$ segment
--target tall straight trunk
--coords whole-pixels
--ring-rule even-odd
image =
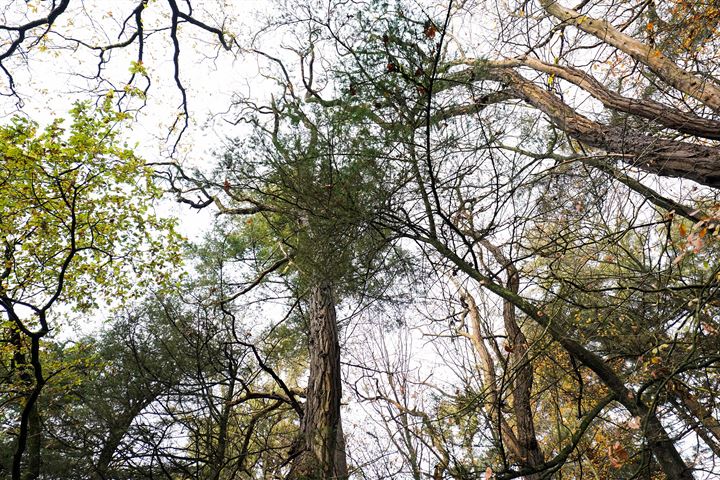
[[[309,323],[309,351],[310,367],[305,410],[302,422],[302,450],[291,467],[287,479],[346,479],[348,475],[340,415],[341,389],[340,354],[334,296],[329,282],[321,282],[312,287],[310,294]]]

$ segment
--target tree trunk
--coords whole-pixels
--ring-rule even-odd
[[[484,388],[487,392],[487,400],[484,405],[484,409],[489,419],[496,424],[496,431],[492,432],[493,438],[498,444],[504,457],[504,447],[508,448],[514,459],[522,459],[524,455],[516,436],[502,411],[498,382],[495,372],[495,363],[487,347],[484,342],[481,322],[477,304],[474,298],[459,282],[454,282],[459,289],[461,301],[466,304],[469,318],[469,331],[465,336],[470,340],[482,363],[479,367],[482,376]]]
[[[615,397],[618,402],[623,405],[631,415],[644,418],[646,427],[643,434],[650,449],[668,478],[682,480],[694,480],[692,470],[685,463],[664,427],[653,410],[642,402],[617,373],[609,366],[605,360],[576,341],[560,327],[563,321],[553,321],[546,316],[544,312],[529,301],[506,287],[493,282],[490,278],[481,273],[435,237],[427,241],[442,255],[452,262],[461,270],[479,282],[485,288],[512,303],[536,323],[545,329],[549,335],[577,360],[593,371]]]
[[[121,426],[119,427],[111,427],[110,431],[98,458],[96,469],[96,475],[98,480],[107,480],[109,476],[110,463],[115,452],[127,430],[126,426]]]
[[[227,462],[228,434],[230,421],[233,408],[231,402],[235,394],[235,380],[237,373],[233,368],[230,373],[230,381],[228,386],[223,395],[223,401],[222,405],[219,409],[219,414],[217,419],[218,437],[217,446],[211,446],[211,453],[212,463],[210,473],[207,477],[210,480],[219,480]]]
[[[148,405],[157,398],[157,394],[146,394],[146,395],[131,402],[127,409],[124,409],[113,417],[108,429],[108,433],[103,443],[95,468],[95,475],[98,480],[106,480],[112,477],[111,464],[114,456],[121,444],[122,440],[127,434],[133,422]]]
[[[28,473],[25,478],[28,480],[40,479],[41,465],[42,429],[40,415],[38,411],[37,401],[30,410],[28,418]]]
[[[517,427],[517,440],[520,448],[522,461],[529,467],[540,467],[545,461],[544,455],[540,448],[535,431],[531,398],[534,378],[533,373],[533,367],[528,357],[529,353],[529,347],[527,339],[517,323],[515,306],[509,299],[503,299],[503,319],[510,351],[508,367],[512,373],[512,388],[513,406]],[[518,272],[515,266],[498,247],[483,239],[481,243],[488,249],[505,271],[507,276],[506,286],[513,294],[518,295],[520,281]],[[526,480],[535,480],[541,478],[539,474],[526,476]]]
[[[341,390],[340,355],[334,299],[331,286],[325,281],[311,288],[309,315],[309,347],[310,367],[305,410],[302,422],[302,450],[293,463],[287,478],[291,480],[310,479],[344,479],[348,477],[340,414]]]
[[[32,386],[21,409],[19,430],[16,447],[13,457],[11,479],[16,480],[34,480],[40,478],[41,464],[41,453],[42,427],[37,404],[38,399],[45,382],[40,361],[40,340],[44,333],[36,334],[31,337],[30,357],[29,362],[24,353],[19,330],[13,329],[10,336],[10,341],[15,349],[13,356],[13,368],[19,370],[19,378],[23,385],[28,387]],[[28,449],[28,461],[23,475],[23,455]],[[12,320],[19,321],[14,312],[7,311]]]

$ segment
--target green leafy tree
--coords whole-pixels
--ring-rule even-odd
[[[255,265],[253,276],[244,286],[224,293],[223,304],[240,298],[260,284],[280,280],[279,288],[288,289],[295,301],[301,300],[305,308],[303,325],[309,348],[309,376],[305,405],[300,413],[302,433],[297,442],[289,475],[293,478],[328,476],[348,477],[340,417],[341,379],[336,303],[343,298],[361,302],[373,296],[396,271],[399,257],[393,253],[385,230],[373,222],[385,207],[388,193],[380,146],[368,147],[359,140],[373,132],[354,122],[351,114],[340,109],[333,113],[298,99],[289,89],[271,105],[272,119],[268,124],[254,110],[245,117],[255,128],[255,135],[222,158],[216,181],[198,180],[209,200],[193,204],[200,207],[214,201],[222,214],[243,217],[237,223],[240,234],[235,236]]]
[[[53,312],[62,304],[86,315],[103,300],[128,298],[149,285],[160,285],[169,279],[169,267],[178,263],[178,236],[174,231],[174,221],[158,217],[152,206],[162,193],[153,183],[151,170],[119,139],[119,126],[127,117],[111,110],[112,98],[108,96],[99,110],[80,102],[70,113],[72,122],[67,128],[59,118],[42,130],[33,122],[17,117],[0,129],[0,148],[4,157],[0,169],[0,238],[3,244],[3,263],[0,275],[0,304],[6,315],[2,356],[8,372],[3,382],[4,409],[17,413],[11,429],[17,440],[11,470],[12,479],[20,480],[24,469],[28,478],[37,478],[40,472],[41,429],[37,401],[49,377],[42,364],[42,341],[53,329]],[[22,459],[29,446],[29,460]]]

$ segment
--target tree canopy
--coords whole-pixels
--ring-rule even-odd
[[[221,2],[129,1],[108,7],[92,1],[9,2],[0,25],[7,39],[0,52],[7,112],[20,111],[0,126],[0,238],[4,243],[0,301],[5,317],[0,337],[0,471],[14,480],[50,478],[287,479],[513,479],[584,478],[710,479],[720,474],[719,339],[720,134],[719,7],[714,2],[633,0],[590,1],[391,0],[272,2],[248,21],[246,8]],[[67,120],[31,121],[22,102],[44,98],[31,76],[40,57],[50,72],[62,60],[80,61],[69,74],[82,93]],[[215,112],[210,78],[220,72],[236,90]],[[210,225],[189,243],[177,231],[193,231],[199,222]],[[147,116],[165,117],[144,137]],[[209,108],[207,124],[193,105]]]

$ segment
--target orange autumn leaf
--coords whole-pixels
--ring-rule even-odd
[[[615,468],[619,468],[623,466],[629,459],[629,455],[620,442],[615,442],[612,446],[608,447],[608,455],[611,465]]]
[[[437,30],[437,28],[434,23],[430,20],[429,20],[425,22],[424,29],[424,33],[426,37],[432,39],[436,36]]]

